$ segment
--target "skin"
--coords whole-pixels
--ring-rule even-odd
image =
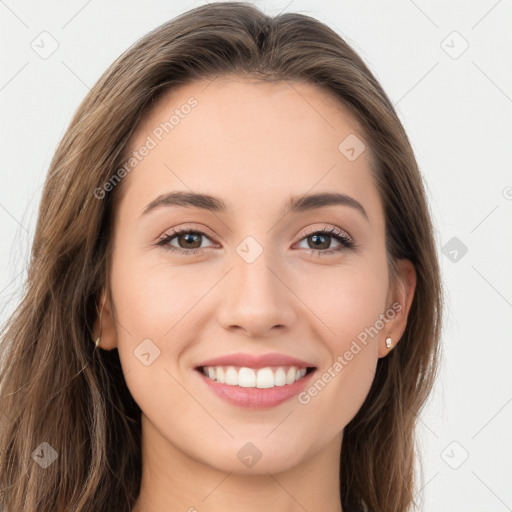
[[[385,248],[385,222],[381,199],[370,174],[370,148],[354,118],[336,100],[314,85],[295,82],[262,83],[246,78],[226,77],[194,83],[168,92],[139,125],[130,144],[132,151],[142,146],[155,127],[193,96],[199,103],[124,179],[126,187],[115,218],[112,270],[102,316],[101,348],[109,350],[117,347],[130,392],[142,410],[143,480],[134,512],[181,511],[239,511],[341,511],[338,477],[343,430],[361,407],[371,387],[378,358],[388,355],[404,332],[416,281],[413,264],[401,260],[396,281],[390,278]],[[308,404],[302,405],[295,397],[275,407],[259,410],[233,406],[210,391],[193,368],[203,360],[235,352],[256,354],[279,352],[312,362],[321,376],[365,329],[373,325],[396,302],[402,308],[350,361]],[[162,207],[141,218],[143,208],[161,193],[180,190],[207,193],[224,199],[229,212],[216,213],[194,208]],[[369,219],[352,207],[336,205],[282,216],[282,208],[291,196],[333,191],[347,194],[362,204]],[[186,256],[190,242],[177,235],[170,244],[183,250],[180,256],[154,244],[171,228],[184,226],[209,232],[198,241],[205,252]],[[323,227],[339,227],[356,242],[357,248],[317,255],[341,244],[329,236],[319,250],[311,241],[311,235]],[[366,143],[366,150],[352,162],[337,147],[351,133]],[[264,252],[250,265],[235,250],[248,235],[256,239]],[[151,339],[161,354],[147,367],[133,353],[144,339]],[[263,454],[255,465],[248,469],[236,454],[249,441]],[[386,348],[385,337],[393,339],[392,349]]]

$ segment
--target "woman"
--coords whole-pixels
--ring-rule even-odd
[[[238,510],[407,511],[414,505],[414,433],[417,417],[431,390],[437,370],[442,306],[441,284],[431,221],[421,177],[408,138],[385,92],[357,54],[335,32],[311,17],[289,13],[270,18],[248,3],[212,3],[190,11],[152,31],[119,57],[91,90],[76,113],[52,161],[43,192],[24,298],[3,331],[1,371],[0,505],[7,511],[85,511]]]

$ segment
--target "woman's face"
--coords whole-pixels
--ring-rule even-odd
[[[343,429],[363,404],[371,386],[378,358],[386,355],[385,337],[398,341],[404,330],[413,276],[410,269],[395,293],[388,271],[385,248],[385,221],[381,200],[370,173],[368,143],[347,111],[321,89],[300,82],[258,83],[247,79],[219,78],[212,82],[202,81],[168,92],[138,127],[129,149],[138,152],[124,180],[125,191],[115,216],[114,245],[110,282],[113,304],[107,303],[102,347],[118,349],[129,390],[142,410],[144,435],[156,453],[187,457],[223,471],[260,473],[286,470],[341,442]],[[306,200],[316,194],[336,194],[331,197]],[[117,322],[108,325],[112,309]],[[186,233],[174,235],[176,228]]]

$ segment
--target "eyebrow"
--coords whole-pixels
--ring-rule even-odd
[[[166,207],[183,207],[188,208],[192,207],[219,213],[224,213],[228,211],[227,205],[222,199],[206,194],[187,192],[176,191],[159,195],[144,208],[142,215],[146,215],[157,208]],[[345,194],[337,193],[317,193],[296,197],[292,197],[285,205],[283,214],[302,212],[334,205],[348,206],[357,210],[368,220],[368,216],[362,204],[352,197]]]

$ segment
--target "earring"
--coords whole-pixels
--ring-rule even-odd
[[[101,317],[105,300],[104,298],[99,318],[100,328],[100,333],[98,337],[95,341],[93,340],[95,344],[95,348],[101,347],[100,346],[101,334],[102,332]]]
[[[385,339],[386,345],[387,346],[385,347],[390,348],[392,344],[392,339],[389,337],[388,337]]]

